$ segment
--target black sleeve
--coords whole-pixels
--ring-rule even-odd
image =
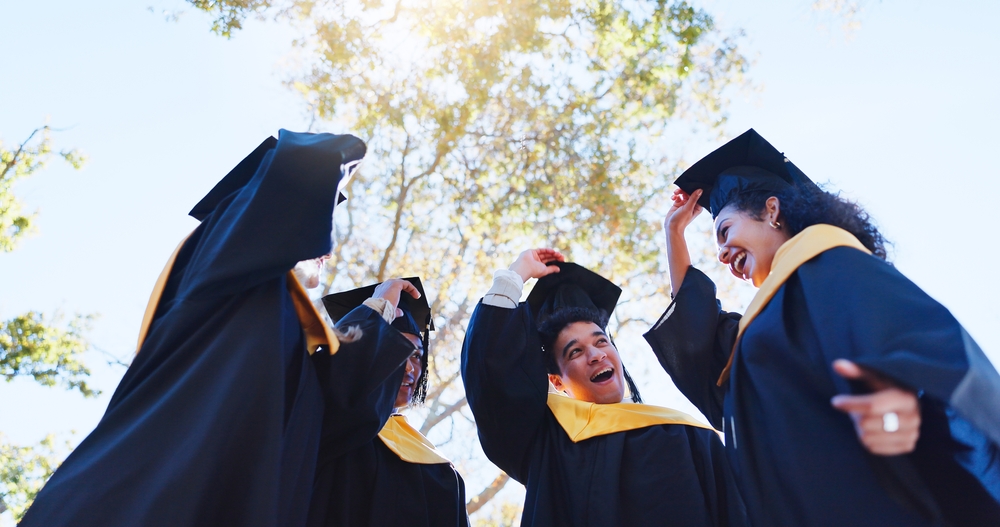
[[[404,372],[403,363],[413,351],[413,345],[375,311],[365,306],[360,306],[349,313],[338,322],[338,329],[345,330],[349,327],[358,327],[363,333],[358,340],[341,344],[337,353],[332,356],[322,348],[312,355],[324,396],[325,409],[322,441],[324,461],[341,455],[371,441],[379,432],[392,413],[396,396],[399,390]]]
[[[717,298],[715,284],[697,268],[689,267],[682,284],[673,301],[653,327],[644,336],[662,365],[679,389],[706,417],[715,429],[722,429],[722,404],[726,389],[715,384],[730,356],[736,336],[741,315],[723,311]]]
[[[298,262],[327,254],[331,249],[332,216],[335,205],[345,142],[356,139],[349,136],[337,136],[329,134],[301,134],[282,131],[275,148],[267,154],[251,181],[238,192],[222,201],[203,222],[200,235],[190,257],[184,279],[179,286],[183,297],[202,294],[225,295],[246,289],[287,272]]]
[[[852,360],[922,394],[920,439],[914,452],[905,457],[924,477],[907,479],[896,487],[908,487],[919,479],[932,492],[945,517],[959,525],[985,525],[1000,522],[1000,375],[950,312],[895,269],[879,259],[852,248],[834,248],[805,263],[795,272],[802,288],[808,319],[815,332],[833,382],[842,393],[866,392],[868,387],[845,381],[829,365],[838,357]],[[880,458],[877,462],[899,472],[903,464],[897,458]]]
[[[525,483],[528,471],[530,449],[543,427],[547,405],[548,380],[539,338],[533,323],[529,307],[525,303],[514,309],[490,306],[480,303],[470,319],[462,350],[462,374],[468,402],[474,414],[482,447],[490,460],[516,480]]]
[[[836,248],[825,252],[800,267],[797,272],[806,299],[810,324],[815,328],[827,362],[843,357],[880,373],[951,408],[1000,445],[1000,376],[980,349],[949,311],[890,265],[863,252],[848,248]],[[846,383],[830,370],[835,380],[843,388]]]

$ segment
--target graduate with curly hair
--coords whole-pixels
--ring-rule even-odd
[[[673,301],[646,337],[678,387],[726,436],[726,445],[752,524],[772,526],[1000,525],[1000,376],[973,340],[951,314],[887,262],[884,238],[861,208],[818,186],[752,129],[703,158],[680,176],[675,202],[665,221]],[[691,266],[683,231],[704,207],[712,211],[720,260],[738,278],[751,281],[759,290],[744,315],[722,311],[711,280]]]

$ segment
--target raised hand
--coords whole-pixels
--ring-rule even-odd
[[[565,262],[565,257],[555,249],[547,248],[524,250],[510,266],[509,269],[518,273],[524,282],[531,278],[539,278],[559,271],[559,267],[552,265],[546,265],[552,262]]]
[[[854,381],[862,381],[872,389],[872,393],[865,395],[838,395],[832,398],[831,403],[835,408],[850,415],[854,423],[857,435],[865,448],[874,454],[886,456],[905,454],[913,451],[918,440],[921,420],[919,403],[916,394],[911,391],[901,388],[876,373],[865,369],[848,360],[840,359],[833,362],[833,370],[844,378]]]
[[[672,233],[683,233],[687,226],[703,211],[703,207],[697,204],[703,192],[701,189],[695,190],[690,196],[681,189],[676,189],[671,198],[673,203],[664,220],[664,228],[668,236]]]
[[[401,292],[405,292],[415,299],[420,298],[420,293],[413,284],[408,281],[398,278],[394,278],[383,282],[377,286],[372,296],[374,298],[382,298],[388,301],[394,306],[396,317],[402,316],[402,311],[398,308]]]
[[[671,291],[671,296],[676,295],[684,280],[688,268],[691,264],[690,254],[686,242],[684,234],[686,228],[704,209],[696,203],[703,193],[701,189],[696,190],[690,195],[686,194],[682,189],[677,189],[672,196],[673,203],[664,220],[664,225]]]

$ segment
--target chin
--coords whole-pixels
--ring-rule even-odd
[[[594,401],[599,404],[610,404],[619,403],[623,401],[624,397],[624,390],[619,390],[613,393],[599,394],[594,394]]]

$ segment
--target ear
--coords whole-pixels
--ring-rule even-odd
[[[549,380],[556,389],[561,392],[565,392],[566,388],[562,381],[561,376],[553,374],[549,374],[548,377]]]
[[[776,196],[772,196],[767,199],[765,206],[765,211],[767,215],[766,220],[775,222],[779,221],[780,215],[780,201]]]

